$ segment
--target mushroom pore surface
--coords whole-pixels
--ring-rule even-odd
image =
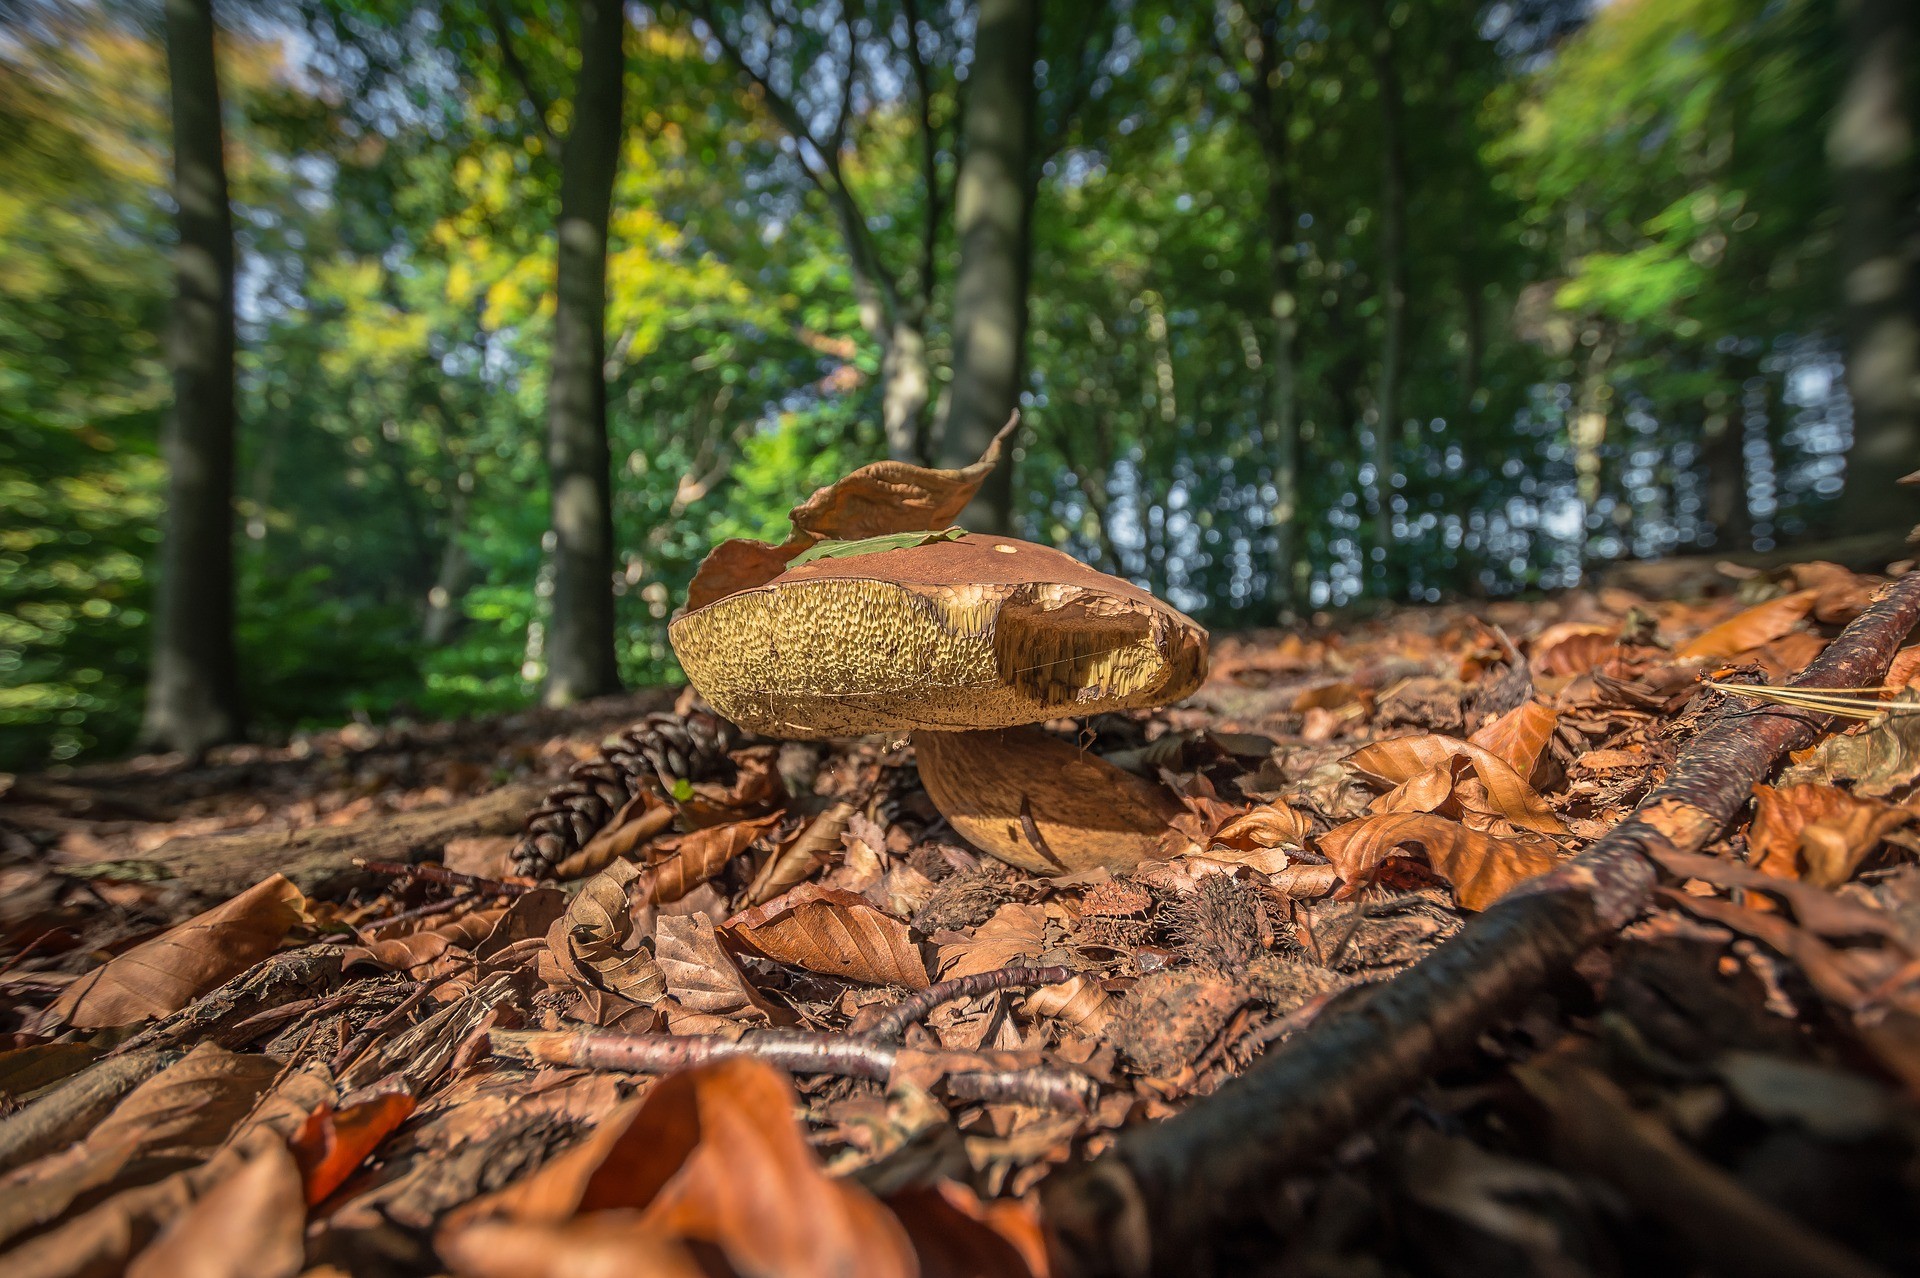
[[[1099,572],[1056,550],[1008,538],[970,534],[957,539],[842,558],[820,559],[789,569],[766,585],[726,596],[675,619],[669,637],[692,684],[720,714],[753,731],[788,738],[814,738],[921,729],[960,731],[1008,727],[1059,717],[1165,704],[1190,694],[1206,673],[1207,634],[1194,621],[1128,582]]]

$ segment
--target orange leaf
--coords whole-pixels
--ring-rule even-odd
[[[681,838],[673,854],[653,867],[651,899],[662,904],[677,901],[713,877],[757,839],[771,831],[782,818],[778,812],[765,817],[695,830]]]
[[[1682,661],[1716,661],[1736,656],[1762,646],[1790,632],[1803,620],[1814,605],[1818,591],[1803,590],[1749,608],[1706,631],[1676,650],[1674,657]]]
[[[1617,628],[1590,623],[1563,622],[1548,627],[1532,641],[1530,664],[1537,673],[1547,676],[1564,676],[1584,673],[1605,662],[1618,646]]]
[[[438,1241],[443,1256],[471,1256],[482,1234],[475,1219],[498,1214],[522,1223],[552,1225],[594,1212],[628,1223],[651,1242],[702,1244],[717,1251],[736,1274],[817,1278],[856,1273],[884,1278],[907,1278],[917,1272],[912,1248],[898,1220],[857,1183],[829,1178],[793,1117],[799,1101],[783,1075],[761,1061],[736,1059],[688,1070],[658,1082],[643,1099],[612,1113],[581,1142],[506,1189],[467,1207],[450,1222]]]
[[[439,1253],[459,1278],[707,1278],[708,1273],[682,1244],[663,1238],[629,1211],[605,1211],[554,1224],[483,1221],[444,1232],[438,1244]]]
[[[1246,850],[1254,848],[1272,848],[1288,843],[1298,843],[1310,830],[1312,823],[1281,800],[1245,812],[1221,827],[1213,837],[1213,841]]]
[[[1365,882],[1381,864],[1407,846],[1422,852],[1433,870],[1451,884],[1461,907],[1481,911],[1516,884],[1546,872],[1558,864],[1556,845],[1538,836],[1497,837],[1431,814],[1388,814],[1359,818],[1318,837],[1319,848],[1352,886]]]
[[[907,926],[854,894],[805,883],[783,897],[735,916],[723,925],[729,938],[756,954],[808,970],[859,982],[923,988],[930,984],[924,962]]]
[[[1536,701],[1529,700],[1484,726],[1469,739],[1469,743],[1486,749],[1504,761],[1522,778],[1532,777],[1541,757],[1557,726],[1558,716],[1556,711]]]
[[[119,955],[65,988],[51,1010],[63,1023],[80,1028],[116,1027],[175,1012],[274,952],[291,929],[306,918],[305,896],[285,875],[275,874],[227,901]]]
[[[1808,783],[1779,786],[1755,785],[1756,813],[1748,831],[1749,861],[1754,868],[1774,877],[1805,880],[1831,889],[1849,880],[1863,859],[1892,831],[1912,819],[1912,812],[1876,800],[1858,797],[1830,785]]]
[[[1391,794],[1377,806],[1382,811],[1429,811],[1439,807],[1439,781],[1433,774],[1436,768],[1445,767],[1452,779],[1450,801],[1462,808],[1502,818],[1517,827],[1545,834],[1564,834],[1567,830],[1538,794],[1506,761],[1482,746],[1437,734],[1424,734],[1379,741],[1347,756],[1346,764],[1369,779],[1395,788],[1418,782],[1404,794]],[[1469,767],[1484,788],[1484,794],[1463,789],[1459,779]]]
[[[983,1203],[969,1187],[949,1179],[932,1185],[915,1187],[895,1193],[887,1200],[912,1239],[920,1258],[922,1278],[978,1278],[987,1274],[1000,1278],[1047,1278],[1050,1271],[1044,1234],[1035,1210],[1025,1202],[1004,1199]]]
[[[300,1198],[300,1176],[284,1144],[268,1137],[254,1142],[250,1157],[178,1216],[125,1268],[127,1278],[292,1278],[304,1269],[305,1205]]]
[[[393,1090],[337,1111],[330,1104],[315,1108],[290,1143],[304,1182],[306,1203],[315,1206],[327,1198],[416,1108],[412,1095]]]

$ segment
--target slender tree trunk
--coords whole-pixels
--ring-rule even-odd
[[[1730,368],[1732,386],[1724,404],[1710,410],[1702,431],[1701,465],[1705,476],[1704,514],[1713,527],[1712,545],[1724,551],[1751,550],[1752,528],[1748,498],[1744,444],[1746,431],[1745,383],[1753,371],[1742,362]]]
[[[1275,497],[1270,515],[1275,535],[1272,576],[1275,607],[1284,619],[1294,615],[1294,588],[1297,548],[1295,524],[1298,514],[1298,440],[1295,347],[1298,320],[1293,261],[1295,217],[1289,180],[1289,135],[1287,114],[1279,99],[1278,14],[1274,14],[1261,26],[1249,89],[1256,129],[1266,167],[1265,209],[1268,233],[1270,337],[1266,361],[1269,446],[1271,450]]]
[[[548,404],[548,458],[552,497],[554,590],[552,621],[547,642],[548,673],[542,700],[551,707],[618,690],[613,595],[613,531],[605,375],[605,281],[609,215],[623,127],[625,17],[620,0],[580,0],[581,56],[571,130],[564,152],[558,225],[556,306]]]
[[[932,377],[923,325],[918,319],[903,317],[888,331],[881,362],[883,423],[889,458],[919,463],[925,461],[929,452],[924,435],[924,416],[932,394]]]
[[[175,255],[176,291],[168,347],[175,401],[165,429],[164,450],[169,469],[168,507],[159,565],[153,662],[142,737],[148,744],[200,754],[207,746],[238,737],[242,727],[234,651],[234,246],[223,145],[211,0],[166,0],[165,17],[174,139],[178,242]]]
[[[1920,518],[1920,497],[1894,481],[1920,466],[1920,217],[1916,216],[1915,136],[1911,85],[1915,14],[1912,0],[1842,0],[1850,49],[1850,70],[1826,143],[1842,211],[1843,310],[1847,342],[1847,383],[1853,409],[1854,433],[1839,521],[1846,530],[1863,532],[1907,528]]]
[[[1018,405],[1024,371],[1030,255],[1030,223],[1034,190],[1030,174],[1034,120],[1034,61],[1040,0],[982,0],[979,6],[970,89],[964,121],[965,155],[957,183],[955,218],[961,253],[955,285],[954,373],[946,418],[939,432],[941,464],[960,466],[976,460]],[[1011,467],[1001,466],[961,518],[967,526],[992,531],[1006,531],[1011,519]]]
[[[1382,323],[1380,371],[1375,400],[1377,419],[1372,440],[1378,507],[1373,534],[1371,576],[1377,593],[1389,592],[1392,543],[1394,455],[1393,440],[1401,425],[1401,399],[1407,302],[1407,268],[1405,251],[1406,175],[1403,98],[1388,11],[1384,4],[1380,9],[1373,45],[1373,59],[1381,100],[1382,170],[1380,246],[1381,254]]]

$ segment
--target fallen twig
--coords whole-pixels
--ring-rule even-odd
[[[1025,988],[1057,984],[1071,979],[1076,972],[1065,965],[1042,966],[1013,966],[941,981],[910,995],[889,1009],[865,1031],[863,1037],[878,1043],[898,1039],[908,1027],[945,1003],[1011,988]]]
[[[356,860],[355,865],[371,873],[394,877],[408,877],[450,886],[465,887],[475,892],[502,895],[522,895],[533,890],[532,885],[512,882],[450,870],[443,866],[430,863],[404,863],[380,860]]]
[[[1468,1048],[1486,1027],[1570,968],[1579,955],[1638,915],[1656,886],[1658,855],[1700,850],[1740,815],[1758,783],[1792,750],[1811,745],[1834,720],[1811,709],[1741,705],[1714,713],[1678,756],[1669,774],[1632,815],[1574,860],[1495,903],[1424,960],[1367,995],[1335,1007],[1247,1072],[1177,1117],[1120,1133],[1109,1153],[1044,1185],[1047,1222],[1072,1273],[1128,1275],[1205,1270],[1210,1238],[1220,1222],[1253,1209],[1280,1177],[1380,1116],[1390,1104]],[[1878,684],[1920,613],[1920,573],[1897,579],[1791,685],[1803,688],[1854,688]]]
[[[669,1073],[729,1058],[752,1057],[795,1073],[855,1077],[886,1083],[903,1049],[859,1038],[828,1034],[778,1030],[754,1030],[734,1039],[708,1035],[634,1035],[601,1031],[551,1032],[492,1031],[489,1036],[494,1053],[543,1064],[655,1074]],[[949,1092],[964,1099],[1018,1103],[1077,1112],[1089,1110],[1095,1084],[1083,1076],[1041,1067],[1012,1070],[998,1069],[991,1058],[971,1053],[942,1052],[945,1059],[976,1058],[981,1068],[947,1072],[945,1080]]]

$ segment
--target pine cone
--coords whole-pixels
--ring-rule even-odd
[[[728,753],[740,743],[737,728],[710,712],[696,709],[684,717],[658,712],[625,730],[594,757],[575,765],[529,816],[512,856],[515,873],[543,878],[593,839],[644,788],[665,799],[679,781],[729,780],[734,769]]]

